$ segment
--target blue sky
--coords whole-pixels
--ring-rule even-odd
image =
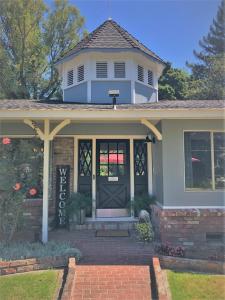
[[[86,28],[89,32],[93,30],[108,18],[109,16],[117,22],[148,47],[159,55],[164,60],[172,62],[174,67],[185,68],[185,61],[194,61],[193,49],[198,49],[198,42],[208,31],[213,19],[216,15],[220,0],[129,0],[70,0],[70,2],[77,6],[86,20]]]

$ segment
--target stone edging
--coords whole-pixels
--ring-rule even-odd
[[[56,257],[52,257],[34,258],[21,260],[5,261],[0,261],[0,275],[6,275],[20,273],[38,270],[42,270],[52,268],[64,267],[67,266],[68,262],[69,256],[54,256]]]
[[[153,270],[155,278],[157,292],[158,300],[170,300],[171,298],[171,296],[168,283],[167,280],[166,274],[164,272],[161,268],[159,258],[157,257],[153,257],[152,262],[153,260]]]
[[[221,261],[213,261],[197,259],[182,258],[178,257],[164,256],[159,256],[159,259],[162,267],[165,268],[180,270],[185,271],[183,270],[208,273],[225,274],[225,262]]]
[[[66,282],[64,286],[62,295],[61,300],[68,300],[72,299],[73,292],[74,286],[75,274],[76,262],[75,258],[69,258],[68,269],[67,277],[66,278]]]

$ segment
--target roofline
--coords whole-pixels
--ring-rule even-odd
[[[57,66],[65,62],[70,60],[75,57],[81,54],[82,51],[82,53],[97,52],[109,52],[107,53],[114,52],[131,52],[140,53],[148,58],[161,64],[165,67],[167,64],[166,62],[161,59],[155,58],[157,57],[152,56],[137,48],[97,48],[83,48],[78,51],[67,56],[63,57],[56,62],[55,65],[56,66]]]
[[[92,121],[90,120],[106,121],[113,120],[111,121],[126,120],[139,120],[143,118],[150,119],[155,119],[159,120],[166,119],[219,119],[224,120],[225,108],[200,108],[196,108],[182,109],[184,108],[174,109],[151,109],[153,110],[139,109],[136,110],[132,109],[123,109],[111,110],[107,109],[95,110],[91,110],[90,108],[86,110],[84,109],[71,110],[65,109],[36,109],[26,110],[14,109],[0,110],[0,120],[12,120],[28,118],[37,119],[64,120],[64,119],[79,120],[83,120]]]

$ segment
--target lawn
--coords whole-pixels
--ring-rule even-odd
[[[216,275],[198,274],[192,273],[178,272],[167,270],[167,275],[172,296],[172,300],[201,300],[205,299],[210,300],[225,300],[225,275]]]
[[[61,277],[62,271],[58,270],[49,270],[45,271],[41,271],[5,276],[0,276],[0,299],[9,300],[52,300],[60,287],[61,283]]]

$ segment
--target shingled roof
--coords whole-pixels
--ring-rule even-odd
[[[0,111],[21,111],[19,110],[28,111],[38,110],[57,111],[61,110],[64,111],[78,110],[81,111],[86,110],[93,111],[103,111],[112,110],[112,105],[106,104],[105,105],[89,104],[67,103],[63,102],[51,101],[25,100],[9,100],[0,100]],[[152,103],[134,104],[117,104],[117,111],[123,110],[136,110],[134,111],[142,110],[146,111],[167,110],[218,110],[225,111],[225,100],[177,100],[173,101],[169,100],[160,100],[162,101]]]
[[[117,23],[113,20],[109,19],[111,20],[107,20],[96,29],[83,39],[71,50],[59,59],[57,63],[60,63],[61,60],[66,58],[72,55],[76,54],[82,50],[87,49],[118,49],[131,50],[136,49],[148,55],[152,58],[160,62],[161,63],[166,64],[163,60],[152,51],[145,46],[139,41],[135,38]]]

